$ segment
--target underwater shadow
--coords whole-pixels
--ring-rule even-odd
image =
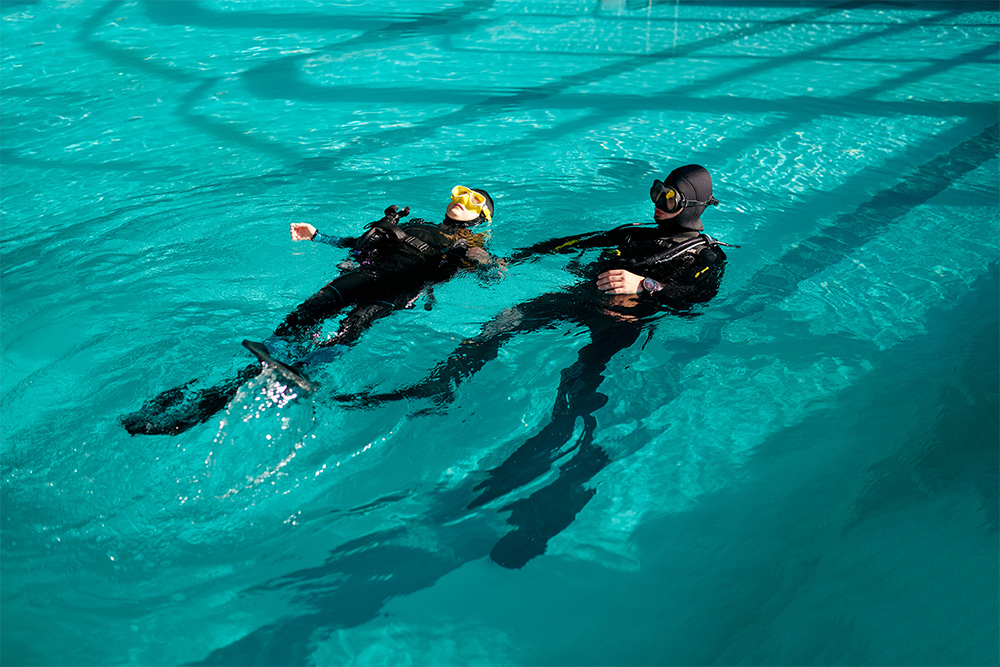
[[[428,29],[439,29],[464,18],[466,13],[485,9],[493,4],[493,0],[468,0],[459,6],[447,8],[437,12],[387,12],[384,16],[366,15],[246,11],[224,12],[207,9],[197,0],[142,0],[141,4],[150,20],[160,25],[177,25],[212,28],[264,30],[286,29],[301,30],[366,30],[368,42],[395,34],[403,36],[414,35]]]
[[[514,568],[519,558],[530,558],[544,551],[544,542],[570,524],[596,491],[586,485],[610,460],[594,439],[596,424],[591,413],[603,404],[592,375],[579,410],[572,413],[574,428],[579,416],[585,428],[573,454],[553,482],[525,499],[515,500],[499,509],[511,512],[510,523],[516,527],[490,549],[496,534],[493,528],[481,527],[470,540],[468,521],[460,523],[461,531],[453,531],[447,522],[432,526],[443,548],[434,552],[392,542],[405,539],[405,531],[372,534],[333,550],[324,565],[295,572],[264,586],[296,591],[298,602],[314,611],[259,628],[240,640],[209,655],[202,664],[232,664],[233,660],[261,664],[286,664],[294,650],[295,662],[307,658],[311,639],[335,625],[358,625],[374,618],[389,598],[425,588],[463,563],[497,549],[495,559],[509,558]],[[678,363],[694,360],[718,344],[729,322],[752,316],[793,293],[799,284],[847,257],[940,192],[942,183],[952,182],[996,158],[1000,144],[1000,125],[995,124],[913,169],[894,184],[800,242],[776,261],[756,272],[742,293],[734,296],[724,308],[731,316],[709,320],[700,344],[685,353]],[[506,463],[487,473],[481,504],[473,500],[471,508],[494,500],[547,467],[538,465],[565,443],[567,422],[552,425],[559,434],[555,439],[541,433],[513,453]],[[432,518],[458,510],[451,506],[431,513]],[[875,491],[861,505],[878,505]],[[957,130],[966,131],[976,123],[969,121]],[[569,376],[570,385],[581,378]]]
[[[469,561],[485,556],[488,548],[477,548],[476,542],[456,530],[446,549],[433,551],[406,544],[407,532],[404,528],[376,532],[335,548],[322,565],[294,572],[252,589],[249,593],[283,589],[292,593],[292,603],[311,611],[262,626],[235,642],[215,650],[204,659],[190,665],[278,665],[307,664],[317,642],[321,641],[336,629],[356,627],[376,618],[386,603],[396,597],[407,595],[432,585],[443,576]],[[464,533],[471,533],[469,522],[463,522]]]

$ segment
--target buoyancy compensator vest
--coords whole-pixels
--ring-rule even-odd
[[[408,214],[409,208],[397,212],[395,205],[387,208],[385,217],[368,225],[368,230],[357,240],[356,254],[361,264],[373,267],[400,270],[424,266],[428,268],[440,266],[450,252],[466,250],[466,241],[457,235],[449,234],[438,225],[429,223],[421,219],[414,219],[404,228],[397,223],[399,218]]]

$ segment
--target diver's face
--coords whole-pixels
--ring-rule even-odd
[[[677,216],[683,208],[685,202],[683,197],[676,185],[668,185],[662,181],[655,179],[650,189],[650,198],[654,205],[654,219],[658,221],[663,221],[668,220]]]
[[[658,207],[655,207],[654,212],[654,219],[658,221],[663,221],[671,219],[677,216],[684,209],[680,208],[676,208],[673,212],[668,212],[663,210]]]
[[[462,222],[466,222],[474,220],[479,217],[479,213],[467,210],[459,201],[451,201],[446,209],[446,216],[451,219]]]

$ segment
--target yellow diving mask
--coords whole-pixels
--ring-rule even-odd
[[[459,185],[454,187],[451,192],[451,201],[459,203],[467,210],[483,216],[489,221],[491,221],[492,214],[490,209],[487,205],[487,198],[482,194],[464,186]]]

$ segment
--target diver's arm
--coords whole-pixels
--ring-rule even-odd
[[[596,285],[598,289],[609,294],[620,294],[624,295],[641,293],[643,290],[643,283],[644,277],[623,269],[616,269],[599,274]]]
[[[539,242],[525,248],[515,250],[508,258],[508,262],[512,264],[543,255],[558,253],[568,253],[581,249],[593,247],[606,247],[614,244],[606,238],[607,234],[603,232],[593,232],[584,234],[555,238]]]
[[[496,282],[503,278],[506,268],[506,261],[486,250],[485,245],[488,240],[488,235],[483,233],[476,233],[466,229],[455,231],[455,243],[446,253],[446,257],[457,264],[462,269],[474,272],[478,280],[487,283]]]
[[[628,223],[609,230],[604,230],[546,240],[515,251],[508,259],[512,264],[541,255],[556,253],[570,253],[578,250],[619,246],[629,241],[629,237],[635,228],[640,227],[642,223]]]
[[[355,242],[355,238],[330,235],[320,232],[312,225],[308,223],[291,223],[290,230],[291,237],[293,241],[309,240],[343,248],[350,248],[354,246]]]
[[[353,237],[345,237],[325,234],[317,230],[315,235],[312,240],[316,242],[324,243],[339,248],[353,248],[357,240]]]
[[[679,300],[691,303],[696,303],[709,300],[716,292],[723,272],[725,255],[716,249],[709,248],[693,254],[683,255],[659,267],[650,267],[645,276],[622,269],[612,270],[599,274],[596,284],[597,288],[609,294],[629,295],[636,294],[661,302],[675,303]]]
[[[725,255],[719,248],[707,248],[695,254],[689,254],[668,262],[662,267],[653,267],[640,285],[640,298],[648,298],[661,303],[673,306],[680,302],[690,304],[706,302],[716,295],[725,267]]]
[[[465,256],[472,263],[478,278],[487,283],[497,282],[504,278],[507,267],[507,262],[503,259],[492,255],[484,249],[480,247],[469,247]]]
[[[474,273],[477,280],[487,284],[497,282],[503,278],[506,271],[506,261],[493,255],[482,247],[477,245],[469,246],[463,238],[454,246],[445,253],[444,257],[446,262],[450,264],[455,268]]]
[[[468,247],[464,256],[480,265],[485,265],[494,261],[493,256],[482,247]]]

